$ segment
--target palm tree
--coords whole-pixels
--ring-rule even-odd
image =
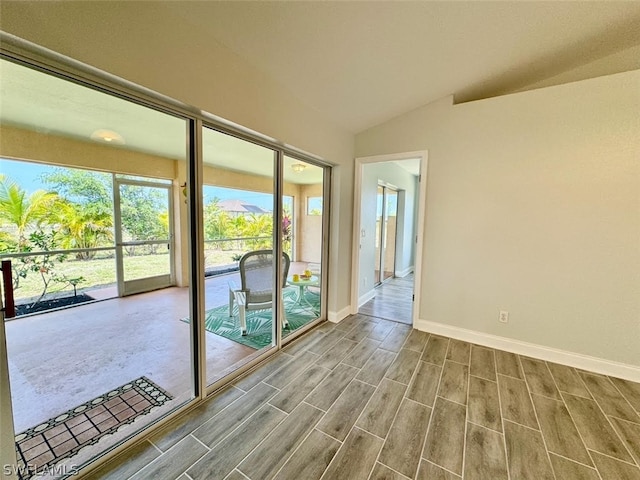
[[[247,218],[243,229],[242,230],[242,236],[247,237],[268,237],[258,240],[249,240],[248,243],[252,249],[259,249],[270,248],[272,243],[270,236],[271,237],[273,230],[273,217],[269,214],[252,214]]]
[[[224,239],[228,238],[233,235],[232,228],[232,219],[228,213],[220,208],[217,198],[207,203],[204,209],[205,237],[207,240]]]
[[[6,231],[0,229],[0,253],[11,252],[16,251],[17,245],[15,239]],[[4,227],[2,224],[0,227]]]
[[[42,190],[38,190],[27,196],[27,192],[16,183],[5,175],[0,174],[0,219],[6,224],[15,229],[19,248],[25,246],[28,241],[25,235],[28,229],[39,226],[44,223],[49,223],[49,218],[55,206],[60,200],[57,194]]]
[[[62,236],[62,244],[64,248],[69,248],[82,249],[99,247],[113,241],[113,234],[112,229],[113,223],[111,213],[103,210],[94,208],[90,205],[80,205],[67,201],[59,203],[60,206],[55,217],[55,222],[59,224]],[[75,255],[78,260],[87,260],[91,259],[95,256],[95,252],[80,252]]]

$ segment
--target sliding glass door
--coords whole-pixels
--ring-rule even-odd
[[[34,472],[72,464],[82,467],[193,400],[191,324],[189,317],[189,262],[185,263],[178,281],[187,288],[174,288],[172,222],[185,225],[180,237],[189,237],[185,200],[173,202],[178,169],[188,159],[185,138],[188,123],[185,117],[145,106],[83,85],[2,59],[2,109],[0,113],[0,215],[2,260],[11,260],[12,278],[2,289],[13,288],[17,303],[28,312],[2,322],[6,337],[16,451],[22,479],[34,478]],[[124,298],[111,295],[119,283]]]
[[[395,274],[396,234],[398,191],[392,188],[384,185],[378,185],[377,190],[376,236],[376,259],[374,279],[377,286],[388,278],[392,278]]]
[[[325,169],[304,160],[290,156],[285,156],[283,170],[283,190],[293,198],[293,208],[290,212],[285,208],[282,224],[283,238],[283,246],[293,252],[291,267],[285,283],[284,298],[284,310],[287,326],[284,331],[285,338],[303,329],[320,318],[325,307],[323,297],[326,274],[323,264],[326,248],[326,226]],[[286,206],[286,196],[282,199]]]
[[[282,280],[278,281],[278,272],[286,276],[290,263],[289,255],[281,253],[280,268],[277,261],[279,248],[275,248],[281,208],[276,201],[276,169],[279,157],[275,150],[210,128],[203,128],[203,182],[202,199],[204,214],[205,290],[205,332],[207,359],[207,383],[211,384],[277,345],[277,328],[281,322],[278,317],[281,294]]]
[[[64,464],[87,465],[191,403],[205,398],[208,385],[212,391],[326,317],[328,231],[330,167],[254,136],[229,133],[180,107],[122,87],[117,96],[73,76],[58,77],[46,71],[1,59],[3,106],[0,116],[0,193],[3,206],[0,216],[0,259],[13,261],[13,278],[8,283],[27,312],[1,324],[6,337],[16,449],[20,468],[45,469]],[[29,218],[10,217],[10,207],[31,213]]]

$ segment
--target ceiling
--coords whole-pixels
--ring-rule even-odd
[[[420,174],[420,168],[421,158],[417,158],[413,159],[410,159],[394,161],[392,162],[397,165],[412,175],[417,176]]]
[[[416,1],[350,2],[316,1],[295,2],[149,1],[133,11],[144,14],[152,3],[154,12],[174,27],[168,34],[179,40],[189,30],[198,30],[201,36],[224,46],[286,88],[303,103],[346,130],[356,133],[427,103],[453,94],[457,103],[595,76],[640,68],[640,2],[438,2]],[[69,136],[86,142],[97,128],[113,130],[124,138],[125,145],[115,146],[180,159],[185,157],[183,120],[2,61],[0,65],[0,114],[2,122],[46,133]],[[270,152],[228,136],[204,134],[204,153],[207,164],[264,175],[272,175]],[[136,2],[54,2],[58,6],[96,16],[95,6],[133,8]],[[297,183],[319,183],[322,169],[315,167],[296,173],[289,169],[294,160],[285,157],[285,179]],[[126,16],[126,29],[134,29],[144,21],[142,16]],[[205,54],[208,44],[178,46],[196,50]],[[252,154],[265,160],[248,162]]]
[[[466,101],[519,91],[558,76],[564,82],[582,79],[578,71],[573,77],[565,72],[594,63],[587,75],[595,76],[640,68],[640,2],[436,2],[426,1],[340,2],[330,1],[290,2],[200,1],[196,2],[162,2],[161,7],[176,17],[176,28],[198,29],[209,38],[215,39],[284,86],[305,103],[350,131],[356,133],[420,106],[452,94],[457,101]]]
[[[62,136],[84,142],[92,141],[92,134],[104,130],[119,135],[123,141],[111,143],[111,147],[142,152],[183,161],[186,157],[185,138],[187,125],[185,120],[30,69],[4,60],[0,60],[0,123],[49,135]],[[264,147],[206,128],[203,134],[204,164],[228,170],[269,177],[273,175],[275,152]],[[320,184],[323,179],[323,169],[286,156],[284,160],[284,179],[290,183],[303,184]],[[295,171],[290,167],[296,163],[305,165],[301,172]],[[97,138],[104,145],[108,144]]]

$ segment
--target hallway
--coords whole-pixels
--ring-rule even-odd
[[[376,296],[358,309],[360,314],[368,315],[411,325],[412,323],[412,301],[414,278],[414,274],[412,273],[404,277],[397,277],[389,280],[375,288]]]

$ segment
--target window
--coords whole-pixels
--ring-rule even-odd
[[[314,216],[321,216],[323,209],[323,200],[321,196],[315,197],[307,197],[307,215]]]

